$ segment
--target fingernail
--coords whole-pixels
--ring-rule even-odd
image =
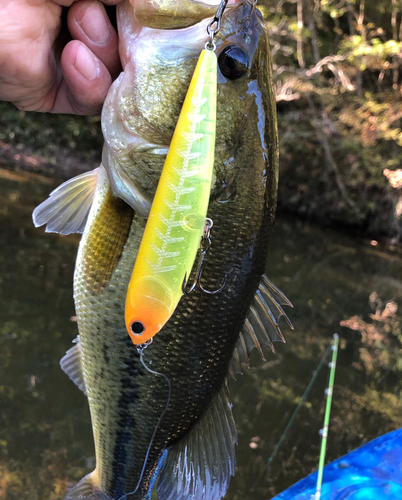
[[[76,56],[75,67],[81,74],[85,78],[88,80],[93,80],[98,76],[99,72],[99,67],[97,59],[95,57],[86,46],[82,45],[78,49]]]
[[[84,10],[82,17],[78,21],[82,29],[89,39],[95,43],[101,45],[106,43],[111,36],[110,25],[106,17],[106,13],[101,5],[97,3],[92,3]]]

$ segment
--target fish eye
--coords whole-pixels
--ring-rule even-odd
[[[239,78],[244,75],[248,71],[249,65],[249,59],[247,53],[243,49],[236,45],[229,45],[224,48],[221,52],[218,57],[218,61],[219,67],[221,71],[224,76],[231,80],[235,80]]]
[[[145,332],[145,327],[143,323],[138,321],[136,321],[131,324],[131,330],[134,335],[140,335]]]

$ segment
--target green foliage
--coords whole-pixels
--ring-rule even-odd
[[[385,169],[396,170],[402,163],[402,42],[401,5],[388,0],[376,1],[372,0],[340,1],[324,0],[318,3],[312,0],[262,1],[266,20],[270,34],[274,64],[274,75],[277,91],[281,152],[280,208],[322,220],[348,224],[377,236],[381,234],[394,237],[395,242],[402,239],[402,227],[396,207],[402,203],[402,194],[399,188],[392,187],[383,173]]]
[[[362,71],[366,70],[386,69],[388,65],[388,61],[390,57],[397,56],[402,53],[402,43],[394,40],[388,40],[384,42],[379,38],[374,38],[368,42],[362,35],[354,35],[341,41],[340,46],[339,55],[347,54],[347,60],[358,67]]]

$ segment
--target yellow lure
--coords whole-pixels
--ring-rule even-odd
[[[195,260],[204,228],[210,194],[214,160],[216,125],[217,59],[214,50],[204,49],[201,54],[182,108],[162,172],[140,246],[128,288],[125,310],[125,322],[129,334],[135,344],[142,344],[158,333],[173,313],[183,293],[182,289],[183,281],[189,276]]]

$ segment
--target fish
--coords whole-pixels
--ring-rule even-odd
[[[218,68],[215,162],[207,217],[214,221],[213,241],[203,268],[202,283],[211,290],[226,276],[224,289],[214,296],[197,289],[182,298],[172,316],[148,347],[139,350],[128,337],[123,314],[127,289],[151,205],[173,133],[196,63],[208,37],[206,29],[220,2],[213,0],[184,0],[179,4],[170,0],[134,1],[123,0],[116,8],[123,72],[111,86],[102,113],[102,126],[105,142],[100,167],[61,184],[32,214],[36,226],[46,224],[46,231],[59,233],[82,232],[74,276],[74,293],[79,335],[61,361],[61,367],[88,398],[95,446],[96,468],[68,492],[65,500],[141,500],[150,499],[156,483],[159,500],[217,500],[223,497],[235,472],[236,429],[227,381],[250,366],[249,352],[255,347],[265,361],[263,348],[284,339],[278,322],[281,317],[293,328],[283,308],[292,304],[264,273],[268,248],[275,221],[278,176],[278,142],[276,108],[267,30],[255,0],[230,1],[215,40]]]

